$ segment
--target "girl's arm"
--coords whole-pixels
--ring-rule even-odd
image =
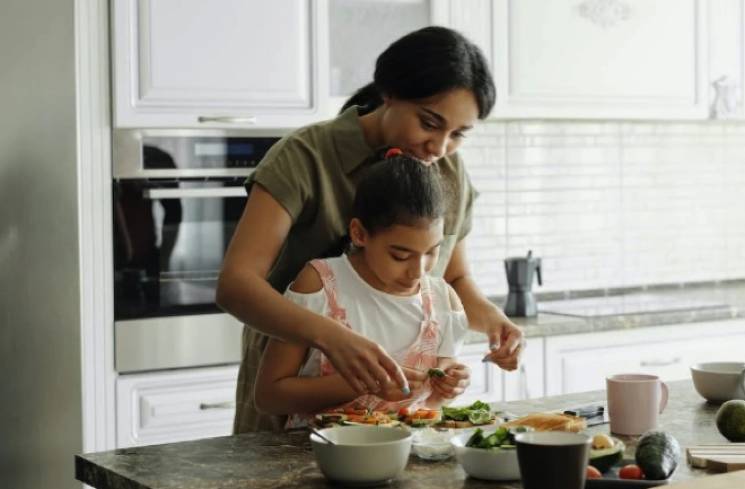
[[[352,400],[358,396],[339,374],[315,377],[298,377],[298,372],[305,358],[308,348],[298,344],[288,343],[275,339],[270,339],[261,361],[254,392],[257,409],[267,414],[284,415],[299,413],[314,413]]]
[[[396,363],[379,345],[351,331],[344,326],[328,318],[311,312],[285,298],[271,287],[266,278],[277,258],[292,225],[291,215],[260,184],[255,184],[252,188],[244,211],[226,253],[218,284],[216,301],[224,310],[263,333],[289,341],[318,348],[326,354],[336,369],[359,394],[371,391],[391,378],[402,387],[407,385],[404,375]]]
[[[505,370],[516,370],[521,349],[524,340],[522,330],[516,325],[495,305],[486,298],[471,277],[467,261],[464,239],[455,246],[445,272],[444,278],[454,289],[462,302],[469,321],[470,328],[487,334],[491,350],[484,359],[493,362]]]

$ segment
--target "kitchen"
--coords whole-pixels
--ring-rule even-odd
[[[470,133],[461,153],[479,194],[467,251],[478,286],[501,305],[508,290],[502,259],[532,252],[541,259],[543,286],[534,285],[540,310],[557,312],[515,321],[524,327],[529,342],[519,371],[509,374],[480,362],[486,346],[481,335],[471,337],[461,359],[472,367],[471,385],[463,400],[500,403],[604,389],[606,375],[627,371],[658,374],[666,381],[690,379],[689,364],[709,360],[743,360],[744,211],[739,198],[745,179],[742,117],[743,6],[741,1],[686,2],[578,1],[544,5],[538,1],[300,2],[289,7],[226,1],[224,10],[188,3],[176,9],[168,2],[78,0],[72,5],[46,2],[44,9],[15,2],[4,8],[3,31],[15,39],[5,43],[3,134],[5,209],[0,247],[3,265],[4,355],[3,409],[4,473],[9,487],[75,486],[72,455],[230,434],[237,359],[205,361],[188,367],[168,365],[137,371],[117,368],[115,323],[112,204],[117,132],[140,128],[166,132],[172,129],[239,130],[261,138],[333,116],[350,91],[370,80],[373,57],[397,36],[432,22],[460,30],[480,46],[490,62],[499,94],[493,114]],[[17,42],[38,25],[51,25],[22,46]],[[246,24],[226,25],[228,18],[245,19]],[[50,462],[40,468],[37,455]]]

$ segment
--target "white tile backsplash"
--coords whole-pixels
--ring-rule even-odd
[[[535,290],[555,291],[745,278],[745,123],[727,123],[527,121],[484,123],[470,135],[461,152],[473,183],[480,193],[474,209],[473,230],[467,242],[469,259],[477,282],[488,295],[507,293],[502,258],[525,254],[529,248],[543,259],[543,286]]]

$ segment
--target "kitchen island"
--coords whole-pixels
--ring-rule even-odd
[[[307,433],[298,431],[287,433],[254,433],[169,444],[123,449],[75,456],[76,479],[98,489],[188,489],[307,488],[335,487],[326,480],[316,466]],[[695,391],[690,381],[669,382],[670,398],[666,411],[661,415],[660,428],[676,437],[683,448],[692,444],[726,442],[713,423],[718,406],[706,403]],[[425,462],[412,455],[404,474],[390,487],[424,488],[520,488],[520,482],[499,483],[468,478],[454,458],[443,462]],[[583,393],[496,404],[495,408],[519,415],[605,401],[605,391]],[[707,475],[705,471],[688,467],[683,458],[671,480],[676,481]],[[621,437],[627,444],[627,456],[633,455],[636,437]],[[589,433],[609,432],[606,424],[589,428]]]

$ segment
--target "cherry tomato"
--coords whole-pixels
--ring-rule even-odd
[[[630,464],[623,467],[619,470],[619,478],[624,479],[634,479],[638,480],[644,478],[644,474],[638,465]]]
[[[406,417],[410,415],[410,411],[409,408],[405,407],[403,407],[399,409],[398,414],[401,417]]]
[[[589,479],[598,479],[602,478],[602,475],[600,471],[596,468],[588,465],[586,471],[586,478]]]

